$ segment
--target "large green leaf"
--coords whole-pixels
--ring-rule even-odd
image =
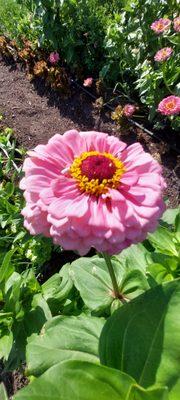
[[[33,381],[29,386],[18,392],[13,400],[67,400],[71,399],[76,400],[157,400],[166,400],[166,389],[157,389],[146,391],[136,385],[136,382],[128,375],[116,370],[84,361],[68,361],[55,365],[38,378]]]
[[[112,315],[107,321],[103,329],[100,339],[100,359],[102,363],[110,367],[113,367],[125,372],[134,377],[139,384],[146,388],[156,384],[168,386],[171,393],[170,399],[174,400],[178,400],[178,382],[180,375],[180,323],[179,314],[180,292],[180,280],[176,280],[149,290],[129,303],[125,304]]]
[[[53,365],[65,360],[70,359],[88,360],[90,361],[99,362],[98,353],[98,346],[100,333],[104,324],[104,320],[99,318],[82,316],[75,317],[73,316],[69,317],[59,316],[60,317],[55,317],[44,326],[39,336],[35,335],[31,338],[27,347],[27,354],[28,374],[37,376],[41,374]]]

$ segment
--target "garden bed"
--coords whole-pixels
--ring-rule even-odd
[[[71,90],[71,96],[67,97],[62,96],[52,89],[46,88],[42,79],[35,79],[34,86],[25,78],[25,74],[19,68],[5,65],[1,61],[0,68],[0,112],[3,116],[1,123],[2,126],[9,126],[13,128],[18,144],[26,149],[30,149],[40,143],[44,143],[56,133],[62,134],[67,130],[74,128],[81,130],[94,130],[106,132],[117,136],[129,144],[133,143],[137,141],[141,142],[145,150],[151,153],[163,166],[163,173],[167,183],[167,203],[169,207],[176,207],[178,204],[178,199],[180,183],[179,175],[180,167],[179,163],[180,159],[177,153],[171,150],[165,142],[160,142],[154,138],[147,135],[144,131],[130,125],[127,128],[127,132],[121,133],[112,121],[108,110],[99,111],[94,105],[89,96],[73,87]],[[44,267],[44,274],[40,277],[40,281],[44,282],[64,264],[75,259],[76,255],[72,252],[63,252],[61,255],[61,262],[59,262],[57,255],[52,257],[48,264]],[[20,388],[27,384],[27,379],[23,376],[21,371],[17,370],[12,373],[2,373],[2,380],[5,384],[9,395],[13,395]]]
[[[162,163],[165,177],[168,186],[166,192],[168,199],[168,206],[175,207],[178,205],[178,201],[180,182],[180,158],[177,152],[171,150],[165,142],[160,142],[156,139],[150,136],[140,129],[129,125],[127,132],[122,134],[111,120],[110,111],[106,110],[100,111],[95,107],[91,98],[85,93],[72,87],[71,96],[64,97],[56,91],[45,86],[43,80],[39,79],[35,80],[34,85],[27,80],[23,71],[15,66],[7,66],[1,61],[0,70],[0,110],[4,117],[3,123],[13,128],[20,146],[29,149],[40,143],[46,143],[48,139],[56,133],[62,134],[66,131],[74,128],[80,130],[95,130],[109,133],[117,136],[129,144],[137,141],[141,142],[146,151],[149,151],[156,159]]]

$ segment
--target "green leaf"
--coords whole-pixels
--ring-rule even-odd
[[[58,363],[67,359],[73,359],[86,360],[98,362],[98,342],[101,331],[104,324],[104,320],[94,317],[90,317],[80,316],[76,317],[72,316],[70,317],[58,316],[60,317],[55,317],[44,326],[39,336],[34,335],[29,342],[27,348],[27,354],[28,374],[37,376],[41,374],[53,365]]]
[[[117,256],[115,256],[119,259],[120,263],[122,263],[127,266],[131,269],[138,269],[143,272],[145,273],[148,266],[147,259],[146,259],[148,252],[142,244],[138,244],[136,245],[132,245],[126,249],[124,250]]]
[[[41,298],[41,294],[35,295],[29,308],[29,310],[23,310],[22,318],[18,320],[15,319],[12,327],[13,339],[13,344],[6,365],[7,370],[13,370],[19,367],[21,363],[25,361],[25,354],[28,337],[29,338],[35,333],[39,334],[42,327],[47,320],[47,318],[51,316],[50,309],[47,313],[48,304],[44,305],[45,300]]]
[[[11,261],[12,256],[15,251],[15,249],[11,250],[5,255],[5,256],[3,260],[2,264],[0,268],[0,283],[4,282],[2,281],[7,281],[7,280],[13,272],[14,271],[14,267],[12,266]]]
[[[139,384],[146,388],[155,384],[168,386],[171,393],[170,400],[178,400],[178,382],[180,375],[180,366],[179,362],[180,354],[180,324],[179,313],[180,291],[180,279],[163,285],[154,287],[135,299],[119,308],[107,321],[103,329],[100,339],[100,359],[102,363],[110,367],[113,367],[125,372],[134,377]]]
[[[180,208],[177,208],[173,209],[168,209],[166,210],[161,218],[161,220],[169,225],[174,225],[175,221],[177,215],[180,214],[179,209]]]
[[[96,257],[90,258],[83,257],[71,263],[71,276],[77,289],[78,289],[83,300],[87,307],[97,312],[101,311],[107,308],[112,303],[113,299],[113,289],[110,277],[107,268],[106,264],[103,258]],[[115,269],[115,263],[113,260],[113,266]],[[119,263],[119,270],[121,267]]]
[[[47,302],[50,308],[52,313],[56,316],[60,309],[60,306],[62,303],[67,297],[71,290],[73,286],[73,282],[70,276],[69,269],[70,271],[70,264],[65,264],[61,270],[60,271],[60,272],[55,274],[46,281],[42,286],[42,291],[43,295]]]
[[[76,400],[141,400],[167,400],[166,393],[168,392],[164,388],[153,389],[149,391],[144,390],[138,387],[133,379],[128,375],[116,370],[84,361],[67,361],[56,365],[51,368],[38,378],[33,381],[30,385],[20,391],[15,395],[14,400],[39,400],[43,399],[50,400],[67,400],[71,399]]]
[[[87,307],[91,310],[99,313],[108,308],[114,300],[113,287],[106,264],[103,258],[96,257],[89,258],[83,257],[75,261],[71,265],[71,276],[77,289],[78,289],[83,300]],[[141,271],[134,270],[128,267],[125,262],[121,263],[117,257],[112,257],[111,261],[113,266],[117,281],[120,292],[130,299],[136,296],[149,288],[149,286],[146,279]]]
[[[4,190],[5,188],[6,195],[9,197],[11,197],[14,192],[14,184],[11,182],[7,182],[7,185],[6,183]]]
[[[169,271],[161,264],[156,263],[152,263],[151,265],[150,263],[148,270],[151,276],[155,279],[158,284],[160,284],[167,281],[172,281],[174,278],[173,274]]]
[[[153,234],[149,234],[148,237],[149,240],[155,248],[164,254],[171,255],[178,257],[178,253],[175,245],[173,242],[173,233],[168,230],[168,229],[163,227],[159,227]]]
[[[3,383],[0,383],[0,400],[8,400],[7,392],[6,391],[5,387]]]

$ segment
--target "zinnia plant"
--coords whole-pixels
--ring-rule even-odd
[[[62,136],[58,134],[52,137],[46,145],[38,145],[33,151],[29,151],[29,157],[25,160],[23,168],[26,176],[20,181],[20,186],[24,191],[24,196],[26,200],[26,206],[22,211],[24,218],[24,225],[32,235],[41,234],[52,237],[55,244],[59,244],[68,250],[77,250],[80,255],[85,255],[93,247],[99,252],[103,252],[110,272],[114,287],[117,293],[117,286],[114,279],[109,256],[118,253],[123,249],[146,238],[148,232],[152,232],[156,229],[158,221],[165,209],[162,197],[162,191],[165,186],[161,173],[161,167],[149,154],[144,152],[142,146],[138,143],[129,146],[115,137],[99,132],[79,132],[71,129]]]
[[[168,60],[171,56],[173,52],[173,49],[170,47],[166,47],[164,48],[163,48],[158,51],[157,52],[154,57],[154,60],[158,62],[162,62]]]
[[[160,18],[160,19],[153,22],[150,27],[151,27],[151,28],[156,34],[160,34],[169,29],[171,24],[171,20],[167,18]]]
[[[180,97],[172,95],[165,98],[160,102],[158,106],[158,110],[161,114],[166,115],[174,115],[179,114],[180,110]]]

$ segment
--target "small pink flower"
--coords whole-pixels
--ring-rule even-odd
[[[51,64],[55,64],[59,61],[60,57],[58,52],[51,52],[49,58],[49,60]]]
[[[134,114],[136,110],[136,106],[131,104],[126,104],[123,108],[123,113],[126,117],[130,117]]]
[[[176,17],[173,21],[173,25],[174,29],[176,32],[180,32],[180,16],[178,17]]]
[[[171,20],[170,20],[167,18],[160,18],[160,19],[153,22],[150,27],[151,27],[151,28],[155,33],[159,34],[164,32],[164,31],[168,30],[171,24]]]
[[[87,87],[91,87],[93,82],[93,78],[92,77],[88,77],[90,78],[85,79],[83,83],[83,86]]]
[[[165,98],[160,102],[158,106],[158,110],[161,114],[166,115],[174,115],[179,113],[180,111],[180,97],[179,97],[172,95]]]
[[[170,47],[166,47],[164,48],[163,48],[158,51],[157,52],[154,57],[154,60],[158,62],[162,62],[165,61],[170,58],[173,52],[173,49]]]
[[[165,209],[163,198],[163,190],[165,184],[161,174],[161,166],[153,159],[151,155],[145,152],[140,144],[136,143],[129,146],[115,137],[99,132],[92,131],[88,132],[79,132],[71,129],[62,136],[58,134],[52,137],[46,145],[38,145],[33,151],[29,151],[29,156],[25,161],[23,167],[26,176],[20,181],[20,186],[24,191],[26,205],[22,212],[24,219],[24,225],[32,235],[42,234],[53,237],[54,243],[59,244],[67,250],[77,250],[83,256],[93,247],[100,252],[106,251],[110,254],[116,254],[133,243],[137,243],[145,239],[148,232],[152,232],[156,229],[158,221]]]

